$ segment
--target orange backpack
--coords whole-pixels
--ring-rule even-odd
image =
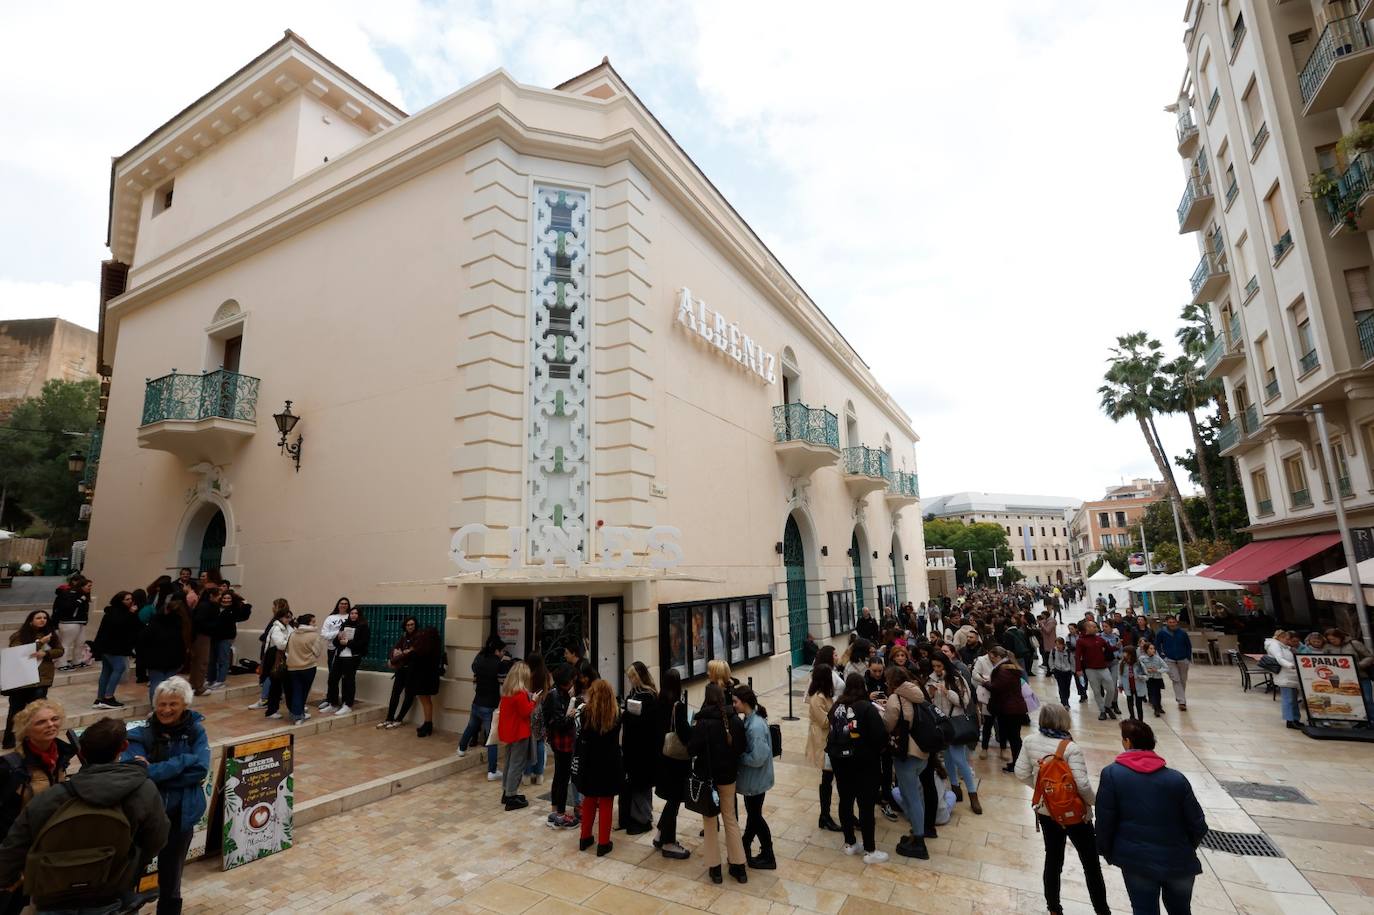
[[[1070,740],[1065,739],[1060,741],[1054,755],[1041,758],[1032,800],[1032,807],[1044,804],[1046,815],[1062,827],[1084,823],[1087,819],[1087,807],[1079,791],[1070,766],[1063,756]]]

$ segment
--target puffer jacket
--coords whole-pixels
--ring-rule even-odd
[[[739,756],[736,784],[736,792],[745,797],[764,794],[774,786],[774,776],[771,738],[767,720],[756,712],[751,712],[743,721],[745,736],[745,751]]]
[[[181,720],[169,727],[160,724],[155,715],[128,731],[128,748],[121,757],[121,762],[133,762],[139,755],[148,761],[148,776],[156,786],[163,799],[165,809],[175,831],[190,831],[205,812],[206,800],[203,785],[210,763],[210,748],[201,713],[188,709]]]
[[[1042,760],[1055,754],[1061,738],[1046,735],[1037,728],[1031,731],[1024,739],[1022,749],[1015,766],[1015,776],[1034,790],[1037,781]],[[1090,821],[1096,796],[1090,778],[1083,749],[1070,738],[1063,757],[1069,765],[1079,793],[1085,803]],[[1037,813],[1045,815],[1046,809],[1043,802],[1034,808]]]
[[[883,722],[889,735],[897,728],[899,720],[904,717],[910,729],[914,721],[916,705],[925,703],[927,699],[924,693],[914,681],[907,681],[900,684],[894,694],[890,696],[882,711]],[[908,736],[908,755],[924,759],[930,755],[922,750],[913,737]]]
[[[1164,760],[1152,751],[1131,750],[1118,755],[1116,761],[1104,768],[1100,776],[1095,810],[1097,818],[1096,835],[1098,850],[1108,863],[1150,879],[1161,880],[1203,872],[1196,850],[1208,830],[1205,815],[1186,776],[1166,767]]]
[[[1266,654],[1275,659],[1281,665],[1281,670],[1273,675],[1273,683],[1278,687],[1297,688],[1299,684],[1296,672],[1296,663],[1292,649],[1271,637],[1264,641]]]
[[[1028,715],[1027,705],[1021,690],[1022,678],[1021,673],[1004,662],[996,667],[991,676],[989,707],[993,714],[1001,716]]]

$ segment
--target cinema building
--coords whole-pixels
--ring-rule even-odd
[[[490,631],[501,631],[519,656],[579,643],[614,683],[631,660],[700,677],[709,658],[723,658],[762,688],[781,684],[806,635],[841,640],[858,609],[927,597],[912,420],[880,386],[857,353],[606,61],[551,90],[523,85],[499,70],[410,116],[377,95],[290,33],[113,162],[108,260],[102,274],[101,372],[109,378],[86,567],[103,596],[186,566],[218,569],[254,602],[255,619],[240,628],[239,649],[253,656],[273,597],[288,597],[294,610],[326,613],[341,594],[366,608],[374,633],[363,698],[386,695],[385,657],[405,614],[442,629],[449,666],[439,707],[452,727],[470,704],[469,662]]]

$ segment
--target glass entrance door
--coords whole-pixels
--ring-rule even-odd
[[[589,601],[587,596],[562,596],[536,599],[535,605],[535,650],[541,653],[551,671],[564,662],[564,648],[579,645],[582,657],[590,657]]]
[[[802,664],[802,651],[808,624],[807,588],[804,550],[798,526],[794,518],[789,516],[785,526],[783,558],[786,573],[790,643],[793,665]]]
[[[862,562],[859,544],[857,537],[857,531],[851,537],[851,550],[856,610],[860,613],[865,606],[864,589],[862,570]]]

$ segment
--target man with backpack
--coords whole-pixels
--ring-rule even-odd
[[[123,900],[132,895],[135,881],[166,842],[170,825],[159,794],[143,766],[115,762],[128,745],[125,722],[105,717],[85,730],[79,741],[80,771],[68,780],[38,795],[24,808],[0,847],[0,886],[15,886],[22,876],[24,892],[30,896],[39,914],[50,912],[108,915],[120,911]]]

